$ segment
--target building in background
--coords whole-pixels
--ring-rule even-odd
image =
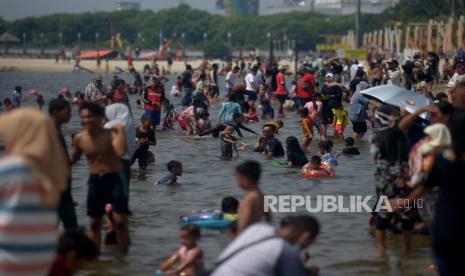
[[[224,3],[225,11],[225,15],[228,16],[258,16],[259,14],[260,0],[225,0]]]
[[[126,11],[131,10],[140,11],[141,9],[141,4],[138,2],[117,2],[114,9],[116,11]]]

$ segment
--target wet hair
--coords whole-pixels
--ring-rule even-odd
[[[362,78],[364,77],[365,73],[363,69],[358,69],[355,74],[355,77]]]
[[[92,116],[96,116],[101,117],[105,116],[105,109],[100,105],[96,103],[92,103],[86,103],[80,106],[79,109],[79,113],[83,111],[84,110],[88,110]]]
[[[167,163],[167,168],[169,172],[174,172],[172,171],[176,168],[182,167],[182,163],[178,161],[174,160],[172,160]]]
[[[237,100],[237,94],[233,93],[229,96],[229,100],[232,102],[236,102]]]
[[[201,236],[200,228],[196,225],[191,223],[184,225],[181,227],[181,231],[186,231],[190,237],[196,238],[200,238]]]
[[[225,213],[237,213],[239,202],[236,198],[228,196],[229,197],[225,197],[222,199],[221,208],[222,212]]]
[[[452,117],[451,124],[452,147],[456,158],[457,162],[461,164],[465,164],[465,111],[461,110],[454,113]]]
[[[300,108],[299,111],[299,113],[301,116],[308,117],[309,113],[309,110],[306,108]]]
[[[303,153],[303,152],[297,138],[293,136],[288,136],[286,140],[286,146],[288,153],[291,152],[295,152],[304,154]]]
[[[316,155],[312,156],[312,157],[310,161],[310,163],[319,164],[321,164],[321,158],[319,156]]]
[[[346,137],[344,140],[346,145],[353,146],[355,144],[355,140],[351,137]]]
[[[20,92],[22,91],[22,87],[20,86],[15,86],[15,91]]]
[[[62,94],[58,95],[57,99],[58,98],[60,100],[65,100],[63,95]]]
[[[236,167],[236,173],[242,176],[249,178],[252,182],[257,183],[258,183],[261,173],[261,168],[260,164],[256,161],[252,160],[249,160],[244,162]]]
[[[148,120],[152,120],[151,119],[150,115],[147,115],[145,114],[141,116],[140,121],[143,122]]]
[[[436,104],[438,108],[441,112],[442,113],[446,115],[452,115],[454,113],[455,109],[451,103],[442,101]]]
[[[235,127],[233,124],[229,124],[229,123],[225,125],[225,129],[228,128],[232,128],[234,131]]]
[[[141,105],[142,103],[143,102],[139,99],[137,99],[136,102],[137,105]]]
[[[316,218],[312,216],[308,215],[298,215],[296,218],[298,229],[299,229],[305,232],[310,232],[311,234],[311,238],[313,239],[317,237],[320,231],[320,226]]]
[[[232,69],[235,70],[239,71],[241,69],[237,66],[236,66]]]
[[[447,98],[448,97],[446,93],[442,92],[439,92],[437,93],[435,98],[438,100],[440,100],[444,98]]]
[[[48,109],[49,114],[52,115],[56,112],[59,112],[65,110],[66,108],[70,108],[70,105],[68,101],[58,99],[54,99],[50,101]]]
[[[97,257],[97,249],[94,243],[80,230],[72,230],[74,231],[64,233],[59,240],[57,250],[58,253],[64,256],[71,251],[75,251],[78,258],[83,259],[91,260]]]

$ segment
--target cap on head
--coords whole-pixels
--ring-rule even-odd
[[[333,78],[334,76],[334,74],[330,72],[328,72],[325,76],[325,78],[329,78],[327,77]]]

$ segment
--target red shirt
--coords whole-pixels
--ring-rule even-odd
[[[145,105],[145,109],[148,110],[159,112],[162,101],[165,98],[164,89],[162,86],[158,86],[154,87],[150,86],[145,89],[143,96],[143,98]],[[158,104],[154,106],[153,105],[154,103]]]
[[[313,93],[315,85],[315,79],[313,75],[309,73],[305,73],[299,80],[298,83],[297,88],[299,96],[303,98],[308,98],[313,96]],[[303,83],[308,88],[304,89],[302,86]]]
[[[281,95],[286,94],[285,74],[281,73],[278,73],[276,77],[277,85],[276,94],[277,94]]]

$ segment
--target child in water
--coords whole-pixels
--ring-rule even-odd
[[[204,270],[203,261],[203,254],[202,250],[197,247],[197,243],[201,236],[200,230],[198,226],[194,224],[187,224],[182,227],[180,235],[181,243],[181,247],[176,251],[174,255],[164,262],[160,267],[160,271],[165,273],[169,275],[196,275],[200,273]],[[175,269],[170,269],[178,262],[179,262],[179,266]]]
[[[266,138],[262,137],[260,137],[258,143],[259,144],[255,147],[254,152],[258,152],[260,153],[264,152],[266,148],[266,144],[267,142]]]
[[[306,108],[301,108],[300,111],[300,116],[302,120],[301,124],[303,132],[304,140],[302,145],[302,149],[304,153],[308,153],[308,148],[313,138],[313,122],[312,122],[310,117],[309,116],[309,110]]]
[[[182,163],[178,161],[172,160],[167,164],[167,168],[169,172],[164,178],[157,182],[157,184],[161,185],[165,185],[172,186],[177,184],[177,176],[181,176],[183,170]]]
[[[344,139],[344,133],[345,127],[348,123],[348,114],[347,112],[342,105],[340,106],[332,109],[333,114],[333,127],[335,135],[337,139],[342,140]]]
[[[258,162],[250,160],[243,163],[236,167],[236,179],[239,185],[246,193],[240,204],[238,212],[238,226],[237,233],[239,234],[249,226],[264,219],[269,222],[271,221],[271,214],[264,211],[264,196],[259,187],[258,188],[261,172],[261,168]]]
[[[289,167],[296,167],[300,168],[309,162],[308,161],[308,160],[301,148],[299,143],[296,137],[292,136],[291,136],[286,139],[287,158],[288,166]]]
[[[332,164],[330,165],[337,166],[338,164],[338,162],[335,155],[330,151],[332,151],[333,143],[331,140],[328,140],[324,141],[320,141],[319,146],[320,153],[322,162],[326,164]]]
[[[360,155],[360,152],[358,148],[354,147],[355,141],[352,137],[347,137],[344,139],[345,143],[345,147],[342,152],[343,154],[348,155]]]
[[[44,110],[43,109],[44,104],[45,106],[45,102],[43,96],[44,95],[39,94],[37,97],[37,105],[39,106],[37,106],[40,111]]]
[[[261,104],[261,118],[264,119],[274,119],[274,109],[271,105],[270,101],[267,99],[265,99]]]
[[[6,112],[10,112],[13,111],[14,107],[13,106],[10,98],[5,98],[3,102],[4,106]]]
[[[235,129],[233,125],[227,125],[224,130],[224,133],[220,135],[221,152],[221,156],[227,158],[232,158],[233,156],[233,151],[236,155],[236,158],[239,157],[239,153],[237,147],[237,142],[236,138],[232,135]]]
[[[91,261],[97,257],[98,252],[96,247],[93,242],[89,239],[83,231],[79,230],[72,230],[71,232],[65,231],[59,240],[57,250],[53,264],[48,275],[55,276],[74,275],[84,266],[86,262]]]
[[[254,123],[259,121],[259,118],[257,114],[256,115],[256,111],[255,107],[250,107],[248,113],[244,115],[248,123]]]
[[[322,163],[322,159],[319,156],[315,155],[316,156],[312,156],[309,163],[305,165],[302,169],[302,171],[306,171],[311,170],[315,172],[322,172],[329,175],[329,172],[322,168],[321,167]]]
[[[174,107],[170,102],[169,100],[165,98],[163,101],[163,111],[164,115],[163,124],[163,130],[174,130],[174,123],[176,119],[176,113]]]
[[[140,126],[136,130],[136,134],[137,142],[139,145],[138,149],[135,152],[131,160],[131,164],[138,160],[139,169],[144,170],[147,168],[149,161],[148,162],[149,156],[149,149],[150,145],[155,146],[156,142],[155,133],[152,128],[152,118],[148,115],[143,115],[141,118],[141,122]]]

